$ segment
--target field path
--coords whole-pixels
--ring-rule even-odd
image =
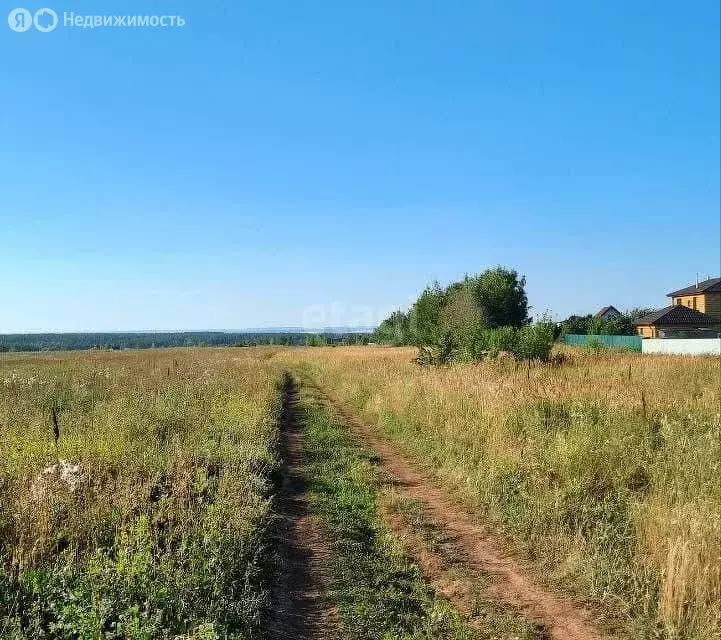
[[[526,617],[542,624],[554,640],[602,640],[607,637],[594,626],[587,611],[567,598],[544,588],[531,578],[531,571],[523,567],[521,562],[504,552],[501,545],[488,530],[474,520],[401,455],[384,439],[375,434],[375,430],[361,420],[328,390],[319,389],[331,407],[368,449],[379,455],[381,465],[397,482],[400,489],[413,499],[424,505],[432,519],[442,524],[473,568],[493,576],[493,584],[489,591],[491,597],[516,608]],[[454,596],[451,592],[447,597],[454,602]]]
[[[302,421],[298,409],[298,391],[294,383],[288,378],[284,387],[282,427],[281,434],[282,484],[276,499],[275,508],[278,514],[275,545],[279,552],[279,571],[271,593],[271,605],[267,635],[271,640],[332,640],[338,637],[338,620],[335,612],[327,603],[324,597],[329,551],[329,546],[317,519],[312,515],[309,504],[301,456],[302,440]]]

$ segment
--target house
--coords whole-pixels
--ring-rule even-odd
[[[651,338],[664,337],[665,332],[676,331],[685,331],[703,329],[711,330],[720,325],[710,315],[678,303],[654,312],[637,319],[634,323],[638,335],[645,338]]]
[[[683,305],[690,308],[711,316],[716,322],[721,323],[721,278],[712,278],[670,293],[666,295],[672,298],[672,305]]]
[[[663,337],[668,332],[701,330],[712,331],[721,329],[721,278],[712,278],[667,294],[672,300],[672,305],[639,318],[634,323],[638,335],[647,338]]]
[[[621,312],[611,305],[612,306],[603,307],[600,311],[595,314],[595,317],[601,318],[606,320],[610,320],[621,315]]]

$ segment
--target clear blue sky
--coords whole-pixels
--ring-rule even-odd
[[[179,14],[187,20],[183,29],[59,28],[50,33],[10,31],[4,16],[19,2],[5,3],[0,30],[0,332],[63,330],[199,329],[294,325],[324,317],[329,324],[352,324],[408,303],[433,278],[443,282],[502,263],[527,275],[529,298],[536,314],[548,309],[559,316],[596,311],[600,306],[665,306],[667,292],[720,270],[719,4],[717,0],[577,2],[407,2],[367,1],[64,2],[47,1],[52,9],[80,14]]]

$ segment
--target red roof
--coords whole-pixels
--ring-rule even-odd
[[[610,304],[609,306],[603,307],[596,315],[596,317],[601,317],[605,315],[608,311],[612,310],[616,312],[616,314],[621,315],[620,311]]]

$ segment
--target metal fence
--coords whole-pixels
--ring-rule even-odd
[[[642,338],[639,336],[617,335],[590,335],[568,334],[561,339],[568,345],[581,346],[592,344],[599,344],[606,347],[624,349],[641,352],[642,348]]]

